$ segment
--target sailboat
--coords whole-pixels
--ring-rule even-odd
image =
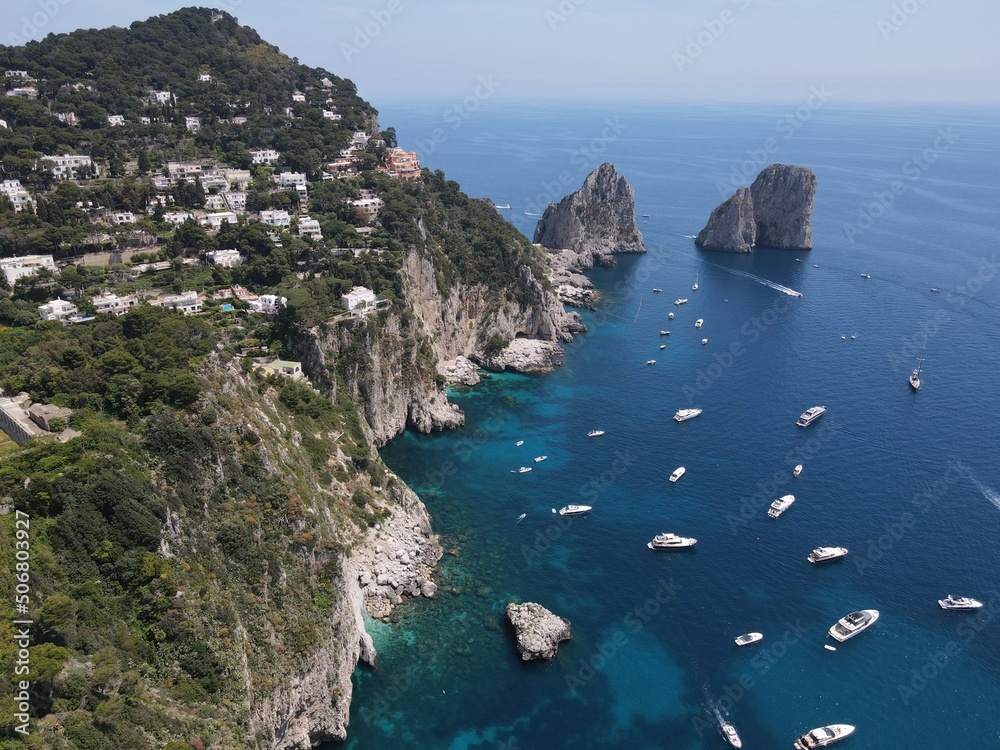
[[[698,281],[698,276],[696,273],[696,280],[692,287],[692,291],[696,291],[697,290],[699,286]]]
[[[923,348],[917,362],[917,366],[909,376],[908,380],[909,384],[915,391],[919,390],[921,384],[920,375],[923,356]]]

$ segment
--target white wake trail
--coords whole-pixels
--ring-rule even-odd
[[[756,275],[715,264],[711,263],[708,264],[735,275],[749,279],[793,297],[803,297],[802,293]]]
[[[1000,493],[984,484],[974,476],[970,474],[969,478],[986,499],[990,501],[997,509],[1000,509]]]

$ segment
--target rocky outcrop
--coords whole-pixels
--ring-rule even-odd
[[[806,167],[775,164],[763,169],[749,189],[753,198],[753,206],[757,235],[756,241],[759,246],[783,249],[812,249],[812,235],[811,220],[817,185],[815,174]]]
[[[528,373],[548,372],[554,369],[555,362],[565,354],[560,347],[552,342],[529,339],[514,339],[502,350],[495,354],[483,356],[482,363],[485,368],[496,372],[509,371]]]
[[[454,359],[438,363],[437,369],[439,374],[450,384],[473,386],[478,384],[481,380],[478,366],[466,357],[460,355]]]
[[[512,602],[507,604],[505,612],[508,619],[515,630],[518,650],[523,661],[537,659],[552,659],[557,652],[559,643],[571,638],[570,621],[557,616],[544,607],[536,603],[516,604]]]
[[[597,265],[613,265],[615,253],[645,252],[642,236],[635,223],[634,190],[623,177],[618,176],[612,164],[605,163],[589,174],[578,191],[565,197],[557,204],[550,204],[537,224],[533,242],[547,248],[572,250],[581,256],[581,267],[585,269]]]
[[[817,185],[815,174],[806,167],[774,164],[762,170],[749,189],[741,188],[730,198],[714,210],[707,224],[697,236],[696,245],[701,248],[740,252],[747,252],[755,246],[783,249],[812,249],[811,220]]]
[[[707,224],[696,237],[695,243],[699,248],[737,252],[750,252],[755,244],[756,238],[756,229],[754,218],[753,200],[749,189],[743,186],[734,195],[714,209]]]

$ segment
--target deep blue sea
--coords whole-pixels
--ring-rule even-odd
[[[399,608],[399,625],[370,624],[380,653],[378,670],[359,669],[347,747],[360,749],[724,748],[718,717],[735,724],[746,748],[789,748],[800,732],[833,722],[857,725],[847,749],[1000,747],[1000,371],[1000,112],[977,109],[796,107],[515,105],[488,100],[457,118],[451,104],[401,104],[384,108],[380,117],[427,166],[442,169],[472,196],[489,196],[529,238],[543,205],[578,188],[589,171],[610,160],[633,186],[648,253],[591,273],[605,299],[583,318],[591,330],[566,347],[565,366],[544,377],[502,375],[451,395],[468,416],[464,430],[428,436],[406,433],[383,450],[384,460],[423,497],[446,549],[438,598]],[[691,240],[717,204],[772,161],[809,166],[818,176],[812,251],[757,250],[742,256],[698,251]],[[550,663],[521,663],[502,614],[509,599],[537,601],[572,622],[573,637]],[[866,607],[882,613],[873,628],[831,653],[825,631],[841,616]],[[691,553],[655,553],[645,547],[652,535],[669,531],[700,539]],[[984,600],[980,613],[942,611],[936,601],[950,593]],[[820,545],[847,546],[849,556],[826,566],[810,565],[805,556]],[[798,415],[812,405],[827,405],[827,415],[806,430],[794,426]],[[790,492],[798,499],[777,521],[765,515],[770,500]],[[567,520],[550,511],[571,502],[594,506],[589,516]],[[923,387],[913,393],[906,378],[924,349]],[[762,643],[741,650],[732,639],[747,630],[765,633]],[[678,425],[671,415],[689,405],[705,410],[699,418]],[[676,485],[666,479],[681,464],[688,470]]]

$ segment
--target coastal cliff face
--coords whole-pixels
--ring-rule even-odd
[[[812,235],[811,220],[817,185],[815,174],[806,167],[775,164],[764,169],[755,180],[750,189],[753,199],[753,209],[757,232],[756,242],[760,246],[781,249],[812,249]]]
[[[815,173],[804,167],[775,164],[766,168],[759,174],[750,188],[741,188],[731,197],[714,209],[707,223],[695,240],[697,246],[704,249],[737,252],[748,252],[756,246],[784,249],[812,249],[811,219],[817,186]]]
[[[715,208],[707,224],[696,237],[695,242],[698,248],[739,252],[750,252],[755,244],[756,238],[756,226],[754,220],[754,205],[750,190],[744,187],[739,189],[733,196]]]
[[[634,190],[623,177],[618,176],[612,164],[605,163],[589,174],[579,190],[565,197],[557,204],[549,204],[536,227],[533,241],[548,249],[570,249],[580,255],[580,269],[592,268],[595,263],[599,265],[613,265],[615,253],[645,252],[642,236],[635,222]]]

